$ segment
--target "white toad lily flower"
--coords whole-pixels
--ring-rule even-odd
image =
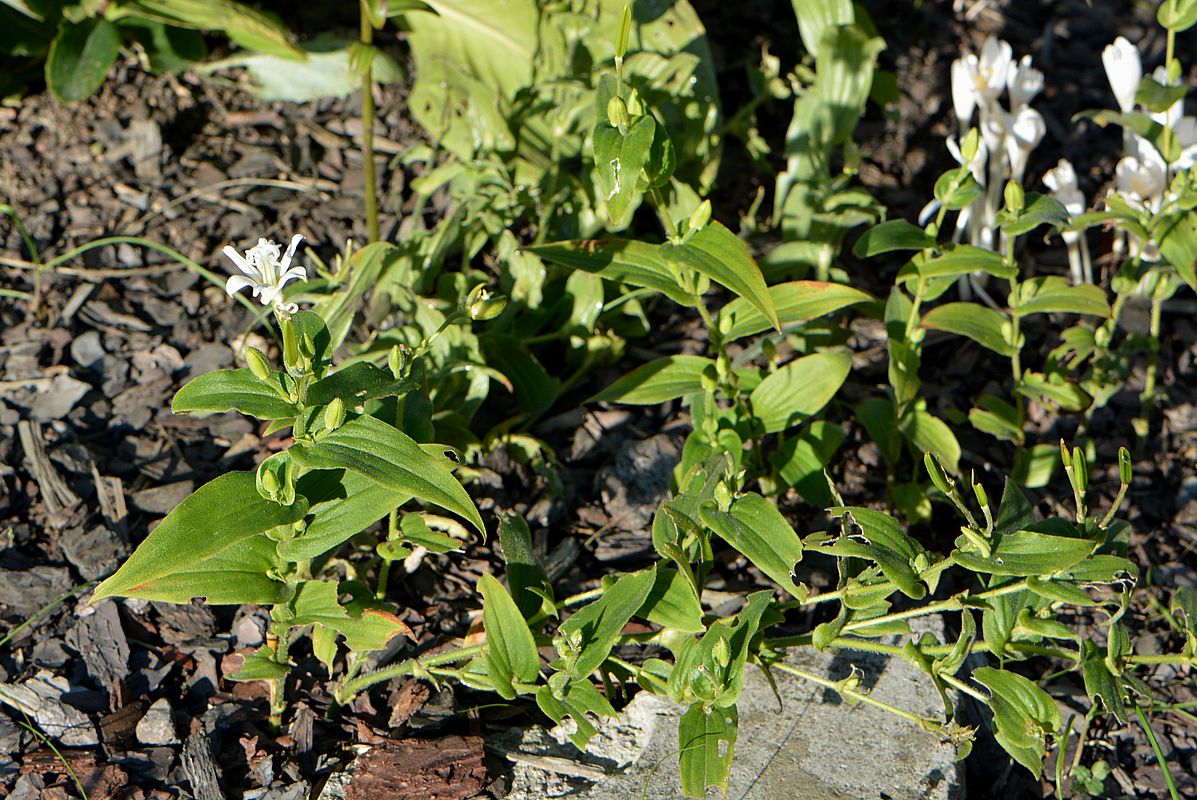
[[[1012,46],[1007,42],[991,36],[985,40],[979,57],[975,63],[974,83],[978,95],[989,103],[995,101],[1006,87],[1007,76],[1012,62]]]
[[[1066,159],[1061,158],[1055,167],[1044,174],[1043,181],[1055,198],[1064,206],[1071,218],[1081,215],[1085,208],[1085,198],[1079,187],[1076,174],[1072,164]],[[1066,244],[1072,277],[1074,284],[1093,283],[1092,266],[1086,240],[1080,231],[1063,231],[1063,238]]]
[[[1006,86],[1012,111],[1027,105],[1042,91],[1045,81],[1044,74],[1040,71],[1031,66],[1031,55],[1025,55],[1018,61],[1009,63],[1006,79]]]
[[[1012,179],[1020,183],[1022,182],[1030,153],[1035,149],[1042,140],[1046,132],[1045,122],[1041,114],[1030,106],[1025,106],[1008,118],[1005,143]]]
[[[974,76],[977,71],[977,58],[974,54],[968,53],[954,60],[951,65],[951,86],[953,107],[959,126],[962,131],[966,129],[978,104],[978,96]]]
[[[1157,210],[1162,200],[1167,182],[1167,169],[1165,163],[1153,145],[1135,134],[1133,141],[1136,146],[1134,155],[1126,156],[1117,163],[1115,173],[1115,183],[1117,191],[1133,205]]]
[[[225,246],[222,251],[244,274],[231,276],[226,283],[226,292],[231,296],[245,288],[252,288],[254,296],[265,306],[271,306],[286,313],[294,313],[297,308],[296,304],[286,304],[282,302],[283,289],[288,282],[297,279],[307,279],[306,270],[301,266],[292,267],[291,263],[297,248],[304,237],[297,233],[291,240],[285,253],[281,252],[280,246],[269,240],[262,238],[242,256],[233,246]]]
[[[1121,111],[1126,114],[1134,109],[1136,93],[1142,78],[1142,66],[1139,52],[1135,46],[1124,37],[1120,36],[1103,50],[1102,61],[1109,82]]]

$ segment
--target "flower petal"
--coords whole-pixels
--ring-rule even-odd
[[[225,290],[227,294],[231,296],[245,288],[257,285],[253,280],[241,275],[235,275],[227,278]]]
[[[260,271],[253,266],[234,248],[230,245],[226,245],[222,250],[222,253],[231,260],[245,274],[255,278],[261,277]]]
[[[281,269],[285,271],[290,265],[291,261],[294,256],[298,246],[305,237],[301,234],[295,234],[292,238],[286,251],[282,257],[280,264]]]

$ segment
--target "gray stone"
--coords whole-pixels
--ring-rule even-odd
[[[146,745],[174,745],[179,743],[173,719],[172,709],[166,698],[161,698],[153,703],[142,718],[137,724],[135,731],[138,741]]]
[[[87,716],[77,709],[63,702],[62,698],[70,692],[71,688],[66,678],[41,670],[36,676],[19,684],[0,684],[0,703],[7,705],[32,718],[44,734],[66,746],[91,746],[99,743],[96,729]]]
[[[139,510],[148,513],[165,515],[169,513],[193,492],[195,484],[191,481],[181,481],[141,490],[132,494],[130,498],[132,505]]]
[[[866,704],[847,705],[833,692],[779,670],[773,671],[782,705],[760,670],[750,670],[739,705],[739,729],[728,797],[737,800],[841,800],[886,797],[896,800],[954,800],[963,796],[964,771],[955,760],[956,749],[905,719]],[[525,731],[520,742],[497,741],[494,748],[515,762],[510,800],[538,800],[566,796],[580,800],[672,800],[681,796],[677,765],[677,719],[684,709],[643,692],[634,699],[615,724],[605,724],[585,755],[570,747],[562,729]],[[800,652],[792,655],[789,664],[833,681],[846,677],[853,666],[862,671],[861,687],[873,697],[924,717],[940,718],[943,711],[939,696],[928,678],[905,661],[870,654]]]
[[[39,421],[48,422],[64,418],[92,387],[88,384],[73,378],[68,373],[59,373],[52,381],[46,393],[38,395],[34,401],[30,412],[32,417]]]
[[[62,567],[37,566],[22,570],[0,570],[0,606],[6,606],[12,613],[27,617],[53,602],[72,588],[72,583],[68,569]]]
[[[668,491],[673,469],[682,456],[679,441],[668,434],[660,434],[647,439],[625,443],[619,450],[612,465],[599,470],[595,480],[599,486],[604,508],[612,526],[625,531],[645,531],[649,529],[658,506]]]
[[[77,366],[82,369],[88,369],[98,364],[106,355],[99,332],[95,330],[88,330],[77,337],[72,341],[70,349],[72,358]]]
[[[64,533],[60,540],[60,546],[67,560],[71,562],[85,579],[92,580],[105,577],[116,570],[125,556],[129,554],[129,547],[116,533],[103,525],[97,525],[89,528],[79,527],[73,528]]]

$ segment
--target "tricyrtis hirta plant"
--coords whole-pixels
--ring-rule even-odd
[[[248,659],[236,679],[272,681],[271,712],[277,718],[283,711],[289,645],[296,629],[310,627],[314,652],[332,670],[340,639],[346,645],[345,674],[351,678],[361,668],[362,658],[408,628],[363,582],[341,576],[322,557],[388,514],[393,523],[378,553],[389,563],[418,545],[436,553],[458,548],[464,526],[427,509],[432,506],[457,516],[481,533],[485,530],[477,508],[455,476],[446,447],[412,438],[408,428],[429,429],[417,419],[421,405],[406,406],[403,399],[418,386],[411,377],[420,349],[395,349],[386,368],[362,360],[333,368],[328,326],[321,317],[285,301],[283,291],[289,281],[306,276],[303,268],[290,265],[301,236],[294,237],[285,254],[273,242],[261,240],[243,256],[229,247],[225,252],[243,274],[228,279],[230,293],[246,287],[273,311],[282,336],[282,368],[278,370],[260,350],[247,348],[247,368],[211,372],[194,378],[174,396],[175,413],[213,413],[235,410],[268,423],[267,431],[291,430],[290,446],[264,460],[255,471],[231,471],[202,486],[167,516],[118,571],[99,586],[93,599],[118,595],[184,604],[199,596],[214,604],[262,604],[272,606],[268,642]],[[482,290],[467,297],[453,322],[493,316],[495,301]],[[403,524],[393,524],[404,508]]]

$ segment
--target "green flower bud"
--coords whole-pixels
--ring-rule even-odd
[[[288,506],[294,503],[296,470],[288,452],[281,452],[269,457],[259,465],[256,475],[257,489],[262,497],[277,503]]]
[[[727,643],[726,639],[720,638],[716,642],[713,648],[712,653],[715,663],[721,668],[726,668],[730,662],[730,649]]]
[[[970,164],[976,156],[979,148],[980,138],[979,130],[976,128],[971,128],[965,135],[961,144],[961,152],[963,163]]]
[[[622,60],[626,53],[628,45],[632,23],[632,17],[631,4],[627,3],[624,7],[621,17],[619,32],[617,37],[615,53],[616,59]]]
[[[264,382],[269,381],[271,372],[267,357],[258,349],[251,346],[246,349],[245,357],[249,368],[255,377]]]
[[[406,374],[410,366],[410,358],[411,352],[408,346],[400,344],[392,347],[388,357],[388,365],[392,373],[395,378],[403,378]]]
[[[953,483],[947,476],[942,466],[932,453],[928,452],[924,454],[924,463],[929,476],[934,486],[941,492],[946,495],[951,495]]]
[[[1124,446],[1119,448],[1118,455],[1120,483],[1127,486],[1131,483],[1133,475],[1133,466],[1129,450]]]
[[[710,200],[703,200],[694,210],[689,219],[689,229],[692,231],[698,231],[705,227],[710,220],[712,212]]]
[[[326,406],[324,414],[324,424],[326,430],[332,431],[338,428],[344,421],[346,412],[345,403],[340,397],[335,398]]]
[[[1070,469],[1072,466],[1072,461],[1071,456],[1065,441],[1061,438],[1060,443],[1061,459],[1065,469]]]
[[[1025,207],[1025,194],[1023,189],[1017,181],[1010,180],[1005,186],[1004,195],[1006,209],[1014,215],[1021,215]]]
[[[466,301],[466,311],[471,320],[478,321],[486,321],[498,317],[505,310],[508,301],[505,295],[496,295],[483,285],[479,284],[468,295]]]
[[[982,485],[978,483],[972,483],[972,489],[977,501],[982,508],[986,508],[989,506],[989,502],[986,491]]]
[[[1074,468],[1076,487],[1079,492],[1083,493],[1087,491],[1089,478],[1086,458],[1083,450],[1079,446],[1073,449],[1072,459]]]
[[[607,110],[608,120],[610,125],[624,131],[630,123],[630,117],[627,106],[623,99],[618,96],[612,96],[608,103]]]

